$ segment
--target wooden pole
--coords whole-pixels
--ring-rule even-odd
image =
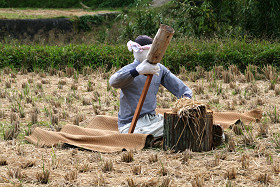
[[[153,64],[160,63],[171,40],[175,31],[174,30],[174,29],[166,25],[160,25],[160,27],[154,39],[151,47],[147,55],[147,60],[151,63]]]
[[[147,74],[147,78],[141,95],[136,108],[131,124],[130,128],[128,132],[131,133],[133,133],[136,126],[137,121],[139,117],[143,104],[145,100],[146,94],[147,96],[148,89],[150,85],[153,75],[149,74],[148,76]]]
[[[167,47],[171,40],[174,33],[174,29],[166,25],[161,24],[158,30],[158,31],[154,39],[151,47],[147,55],[147,59],[150,63],[155,64],[159,63],[162,59],[167,48]],[[147,75],[147,78],[139,100],[133,117],[130,128],[128,132],[129,133],[133,133],[138,119],[149,88],[153,75]]]

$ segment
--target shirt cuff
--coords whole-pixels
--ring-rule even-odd
[[[185,94],[182,96],[187,97],[190,99],[192,98],[192,96],[188,94]]]
[[[138,71],[135,69],[137,68],[130,70],[130,75],[131,73],[132,77],[135,77],[139,75]]]

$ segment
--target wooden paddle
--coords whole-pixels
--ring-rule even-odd
[[[151,47],[147,55],[147,59],[150,63],[155,64],[159,63],[162,59],[167,48],[167,47],[171,40],[174,33],[174,29],[169,26],[165,25],[162,24],[158,30]],[[144,86],[139,100],[133,117],[130,128],[128,132],[129,133],[133,133],[138,119],[149,88],[153,75],[147,75],[147,78]]]

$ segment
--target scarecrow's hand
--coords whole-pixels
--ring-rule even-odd
[[[159,75],[160,68],[158,64],[152,64],[150,63],[146,60],[143,61],[143,62],[139,64],[136,68],[136,70],[140,75],[147,74],[154,74]]]

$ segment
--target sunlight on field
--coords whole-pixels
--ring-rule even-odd
[[[10,9],[2,9],[4,8],[0,9],[0,19],[36,19],[47,18],[66,17],[70,17],[88,15],[105,14],[103,13],[116,12],[114,11],[105,10],[99,11],[89,11],[82,9],[14,9],[8,8]]]
[[[253,66],[246,74],[241,74],[234,65],[228,71],[222,67],[215,67],[213,71],[208,72],[198,67],[196,72],[188,72],[182,68],[178,75],[193,91],[195,100],[208,103],[213,111],[230,111],[245,112],[257,108],[262,110],[264,115],[261,121],[248,125],[249,131],[243,130],[241,134],[234,129],[226,129],[225,132],[231,137],[229,142],[209,152],[197,153],[188,151],[181,153],[175,153],[156,148],[130,152],[128,156],[126,152],[110,153],[101,153],[64,147],[60,145],[52,147],[42,147],[27,143],[22,137],[30,134],[36,126],[47,130],[58,131],[67,124],[86,126],[94,116],[101,114],[112,116],[117,116],[119,104],[119,90],[114,89],[108,85],[108,79],[117,69],[112,69],[109,73],[101,68],[97,71],[87,67],[80,73],[69,67],[62,71],[51,68],[47,71],[28,72],[23,69],[19,73],[7,68],[3,69],[0,74],[0,130],[1,134],[0,147],[0,183],[5,183],[29,185],[34,184],[91,186],[90,185],[129,186],[133,184],[149,186],[159,186],[167,183],[176,186],[189,186],[202,183],[208,186],[235,185],[248,186],[264,184],[279,185],[279,150],[280,146],[279,125],[280,119],[279,115],[280,95],[279,80],[276,73],[271,66],[267,66],[257,78],[249,73],[257,67]],[[173,106],[176,100],[164,87],[160,87],[157,97],[158,101],[158,108],[169,108]],[[270,79],[277,80],[274,84]],[[15,130],[15,124],[20,125]]]
[[[0,154],[0,186],[96,186],[165,187],[190,186],[194,187],[211,186],[223,187],[240,186],[280,186],[280,45],[279,41],[280,27],[279,0],[263,1],[254,0],[246,1],[222,1],[210,0],[206,1],[130,0],[123,1],[119,0],[86,1],[66,0],[33,1],[0,0],[1,7],[73,7],[68,9],[34,8],[0,8]],[[212,121],[208,133],[211,143],[207,152],[195,152],[189,149],[177,153],[170,148],[164,149],[163,141],[149,142],[149,146],[143,147],[148,137],[139,149],[123,150],[116,124],[120,103],[120,90],[110,86],[109,79],[118,69],[133,61],[133,54],[127,50],[127,42],[142,34],[154,37],[160,24],[171,25],[175,33],[161,63],[168,68],[193,91],[192,101],[185,98],[186,104],[205,103],[210,113],[225,112],[257,114],[252,111],[256,111],[263,117],[247,124],[243,119],[224,127],[224,136],[213,134]],[[168,110],[172,109],[184,119],[181,111],[183,104],[164,87],[160,85],[157,95],[157,109]],[[113,125],[95,123],[105,128],[95,134],[99,130],[92,125],[91,130],[84,128],[92,124],[93,119],[106,118],[115,119]],[[112,150],[110,146],[95,146],[102,137],[104,142],[115,146],[120,141],[119,151]],[[34,141],[30,141],[31,134],[39,134],[58,143],[49,143],[39,138]],[[140,140],[134,135],[121,135],[133,137],[133,141],[124,140],[125,144]],[[114,136],[109,142],[104,131],[110,131]],[[75,140],[66,145],[64,140],[71,136]],[[184,129],[175,132],[181,138],[186,126],[181,125]],[[82,140],[87,140],[92,147],[86,147]],[[65,130],[68,126],[72,126],[74,133]],[[66,137],[63,141],[52,134]],[[96,148],[105,147],[105,153]],[[215,144],[217,139],[221,140],[219,145]],[[13,19],[33,19],[31,20],[11,20]],[[189,136],[190,140],[195,140],[194,136]],[[112,126],[115,130],[107,129]],[[177,121],[176,126],[181,126]]]

